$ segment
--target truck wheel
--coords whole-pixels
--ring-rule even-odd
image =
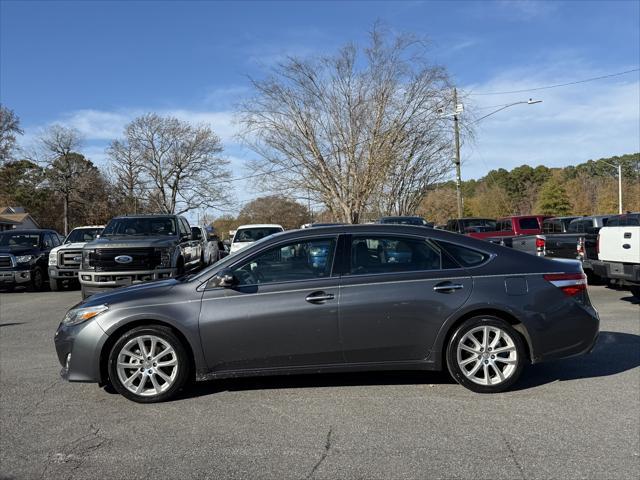
[[[630,288],[631,293],[636,299],[640,300],[640,285],[632,285]]]
[[[32,274],[31,285],[34,291],[42,291],[44,286],[44,276],[41,269],[37,267],[33,270]]]
[[[56,279],[52,278],[50,278],[49,281],[49,283],[51,291],[58,291],[61,289],[62,285],[60,281]]]

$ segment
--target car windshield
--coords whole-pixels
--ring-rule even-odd
[[[418,225],[422,226],[426,223],[422,218],[418,217],[391,217],[387,218],[380,219],[382,224],[395,224],[414,225]]]
[[[282,229],[277,227],[253,227],[249,228],[238,229],[235,234],[233,242],[253,242],[269,236],[273,234],[278,233],[282,231]]]
[[[25,247],[38,248],[39,244],[39,234],[29,233],[12,232],[10,233],[4,233],[0,234],[0,246],[20,246]]]
[[[111,220],[102,233],[102,236],[111,236],[124,235],[131,236],[158,236],[162,235],[175,236],[177,231],[175,219],[171,217],[133,217],[129,218],[118,218]]]
[[[102,228],[77,228],[72,231],[67,237],[63,243],[68,243],[89,242],[96,238],[97,235],[101,232]]]

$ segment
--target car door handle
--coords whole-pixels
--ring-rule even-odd
[[[328,294],[324,292],[314,292],[306,297],[305,300],[310,303],[323,302],[323,301],[335,299],[333,294]]]
[[[460,290],[464,288],[465,287],[461,284],[454,284],[449,282],[446,282],[435,285],[433,288],[434,291],[444,293],[451,293],[456,290]]]

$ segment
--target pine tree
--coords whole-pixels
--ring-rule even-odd
[[[537,208],[538,213],[548,215],[553,215],[557,216],[568,215],[571,213],[572,209],[570,200],[564,187],[557,179],[551,178],[543,185],[538,197]]]

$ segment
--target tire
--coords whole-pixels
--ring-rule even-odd
[[[485,315],[471,318],[465,321],[459,326],[451,337],[447,347],[446,356],[447,366],[450,373],[457,382],[471,391],[479,393],[497,393],[509,389],[518,379],[527,361],[525,345],[519,333],[509,324],[500,318]],[[495,349],[499,353],[492,353]]]
[[[640,285],[631,285],[630,288],[631,293],[636,299],[640,300]]]
[[[178,261],[177,266],[177,271],[176,276],[179,277],[184,275],[185,273],[184,261],[181,257]]]
[[[44,275],[39,267],[37,267],[32,271],[31,286],[34,291],[42,291],[44,288],[44,282],[45,284]]]
[[[3,290],[8,293],[14,292],[15,288],[15,285],[7,285],[2,287]]]
[[[61,290],[62,286],[62,282],[58,281],[57,279],[51,278],[49,279],[49,283],[51,291],[57,291]]]
[[[108,374],[112,385],[118,393],[133,401],[140,403],[153,403],[165,401],[175,396],[188,380],[190,364],[188,355],[183,344],[169,327],[151,325],[138,327],[123,333],[113,345],[108,358]],[[146,353],[146,360],[141,353]]]

